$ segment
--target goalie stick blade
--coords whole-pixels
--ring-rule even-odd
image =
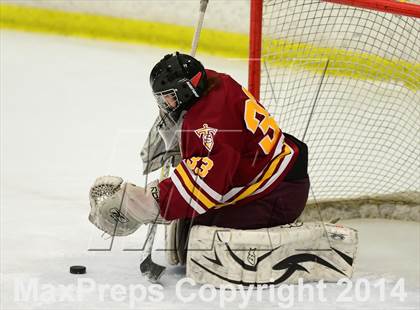
[[[151,282],[154,283],[158,282],[163,273],[166,268],[166,267],[157,264],[152,261],[151,255],[148,255],[140,264],[140,270],[143,276]]]

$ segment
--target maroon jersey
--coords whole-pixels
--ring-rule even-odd
[[[242,87],[228,75],[207,70],[208,79],[216,78],[220,81],[213,88],[187,111],[183,120],[180,146],[182,161],[175,169],[171,176],[159,183],[160,193],[160,213],[165,219],[190,218],[214,208],[231,208],[259,198],[267,194],[280,183],[292,166],[298,155],[298,148],[284,136],[278,125],[265,109],[246,89]]]

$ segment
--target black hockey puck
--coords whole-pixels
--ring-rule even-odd
[[[75,274],[85,274],[86,272],[86,267],[84,266],[79,266],[75,265],[77,266],[71,266],[70,269],[70,273]]]

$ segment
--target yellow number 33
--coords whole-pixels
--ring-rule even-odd
[[[265,154],[269,154],[273,147],[277,141],[281,131],[273,117],[272,118],[266,109],[259,104],[250,92],[246,89],[242,88],[244,92],[249,98],[245,103],[245,111],[244,116],[247,129],[254,133],[259,127],[265,137],[260,140],[259,144],[261,148]],[[272,137],[267,133],[270,128],[274,131]],[[260,120],[256,117],[257,114],[262,116],[262,120]]]
[[[203,178],[206,177],[209,172],[213,167],[214,163],[210,158],[206,157],[190,157],[186,162],[187,166],[197,175],[198,175]],[[200,166],[198,163],[201,162]]]

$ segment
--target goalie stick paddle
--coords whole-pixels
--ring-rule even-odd
[[[152,261],[152,250],[157,228],[157,223],[153,222],[155,223],[149,224],[145,247],[142,261],[140,264],[140,270],[143,276],[151,282],[154,283],[158,282],[160,278],[163,274],[166,268]],[[209,0],[200,0],[200,13],[194,35],[192,45],[192,49],[190,55],[194,57],[196,52],[201,31],[207,6]],[[165,162],[162,168],[161,173],[161,180],[169,176],[172,158],[168,158]]]
[[[153,283],[158,282],[164,271],[165,271],[166,267],[153,262],[151,254],[156,233],[157,226],[156,222],[151,224],[149,224],[146,241],[143,259],[140,265],[140,270],[143,276],[149,281]]]

